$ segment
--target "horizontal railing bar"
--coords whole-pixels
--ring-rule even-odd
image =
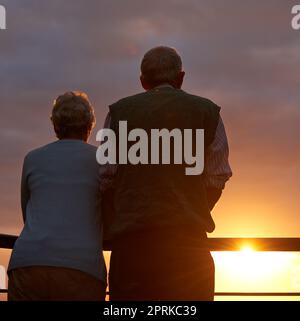
[[[208,238],[208,246],[211,251],[237,251],[241,250],[244,246],[249,245],[257,251],[291,251],[300,252],[300,238]],[[0,248],[8,249],[12,249],[17,238],[16,236],[0,234]],[[104,250],[111,251],[111,246],[110,242],[104,242]]]
[[[17,240],[17,236],[2,234],[0,234],[0,248],[5,249],[12,249],[16,240]]]
[[[208,238],[208,244],[210,251],[240,251],[243,247],[247,246],[251,246],[255,251],[276,251],[280,252],[281,251],[300,252],[300,238]]]
[[[215,296],[264,296],[262,297],[271,296],[269,297],[278,296],[295,296],[300,297],[300,292],[217,292],[216,291]]]
[[[238,296],[244,296],[263,297],[278,297],[282,296],[291,297],[300,297],[300,292],[217,292],[216,291],[215,296],[233,296],[231,297]],[[0,294],[7,294],[7,289],[0,289]],[[109,295],[109,293],[106,294]]]

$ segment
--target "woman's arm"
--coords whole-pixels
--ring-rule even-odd
[[[30,193],[27,180],[27,157],[25,157],[23,164],[22,174],[21,183],[21,205],[23,218],[24,224],[26,220],[26,212],[27,204],[29,200],[30,196]]]

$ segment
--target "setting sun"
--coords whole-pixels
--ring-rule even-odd
[[[221,292],[227,288],[231,288],[233,292],[276,292],[283,288],[288,292],[299,290],[299,284],[295,281],[297,278],[297,272],[295,269],[299,262],[299,255],[294,252],[264,252],[256,251],[254,247],[249,244],[241,245],[241,250],[234,252],[214,252],[213,255],[216,265],[216,275],[217,291]]]

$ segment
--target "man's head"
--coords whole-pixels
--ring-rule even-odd
[[[169,84],[178,89],[180,89],[182,85],[185,73],[182,69],[182,62],[181,58],[175,49],[173,48],[163,46],[159,46],[152,49],[147,52],[144,56],[141,65],[141,75],[140,79],[143,87],[145,90],[149,90],[157,86],[164,84]]]
[[[81,92],[67,92],[56,99],[53,107],[51,119],[53,124],[56,135],[59,139],[78,139],[88,141],[91,131],[95,125],[96,121],[95,117],[94,110],[86,94]]]

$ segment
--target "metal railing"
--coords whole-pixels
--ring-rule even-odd
[[[251,245],[256,251],[287,252],[300,252],[300,238],[209,238],[208,243],[209,247],[212,252],[227,251],[240,251],[244,245]],[[218,296],[252,296],[263,297],[286,296],[293,297],[297,296],[300,297],[300,292],[216,292],[215,295]],[[5,249],[12,249],[17,238],[16,236],[0,234],[0,248]],[[111,246],[107,241],[104,245],[104,250],[110,252]],[[7,293],[7,290],[1,290],[0,288],[0,293]]]

